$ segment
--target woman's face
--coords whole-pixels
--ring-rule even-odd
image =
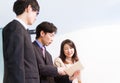
[[[71,58],[73,56],[74,52],[74,48],[72,48],[69,44],[65,44],[63,48],[65,56],[68,58]]]

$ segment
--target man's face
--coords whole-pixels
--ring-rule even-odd
[[[32,25],[35,21],[38,14],[38,11],[34,11],[31,6],[28,6],[27,11],[27,23],[28,25]]]
[[[55,35],[54,31],[53,33],[45,33],[47,34],[44,33],[42,37],[42,41],[43,45],[47,46],[52,43]]]

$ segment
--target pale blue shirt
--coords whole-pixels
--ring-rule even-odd
[[[35,40],[38,45],[40,48],[45,47],[41,44],[42,43],[37,40]]]

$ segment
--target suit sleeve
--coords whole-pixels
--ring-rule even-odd
[[[55,82],[58,83],[62,83],[64,79],[64,83],[73,83],[71,82],[73,81],[69,80],[69,76],[67,75],[63,75],[65,76],[56,76],[55,78]],[[58,57],[56,59],[55,57],[54,64],[57,68],[58,67],[65,67],[65,66],[62,60]]]
[[[44,61],[42,56],[40,52],[42,52],[38,49],[40,48],[35,44],[37,43],[33,42],[33,45],[36,57],[38,65],[39,72],[41,76],[48,76],[52,77],[57,76],[59,75],[57,69],[57,67],[53,66],[52,60],[51,56],[46,57],[48,58],[47,62],[48,61],[46,65],[45,62],[46,61]]]
[[[40,75],[45,76],[51,76],[49,77],[53,76],[54,77],[59,75],[56,67],[55,67],[51,65],[45,65],[39,64],[39,69]]]
[[[21,30],[20,28],[19,30],[15,30],[15,31],[10,33],[8,36],[9,37],[6,41],[8,42],[6,42],[7,46],[5,50],[6,52],[5,56],[6,55],[5,57],[4,55],[5,61],[5,66],[6,64],[8,68],[7,68],[9,72],[7,73],[10,74],[11,79],[13,82],[14,83],[24,83],[24,39],[23,35],[24,35],[22,31]]]

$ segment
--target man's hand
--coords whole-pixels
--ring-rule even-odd
[[[79,77],[80,73],[80,70],[76,70],[78,71],[75,71],[73,75],[69,77],[70,80],[74,80],[75,78]]]
[[[61,75],[66,75],[65,70],[64,72],[65,68],[66,67],[58,67],[57,70],[58,68],[58,73]]]

